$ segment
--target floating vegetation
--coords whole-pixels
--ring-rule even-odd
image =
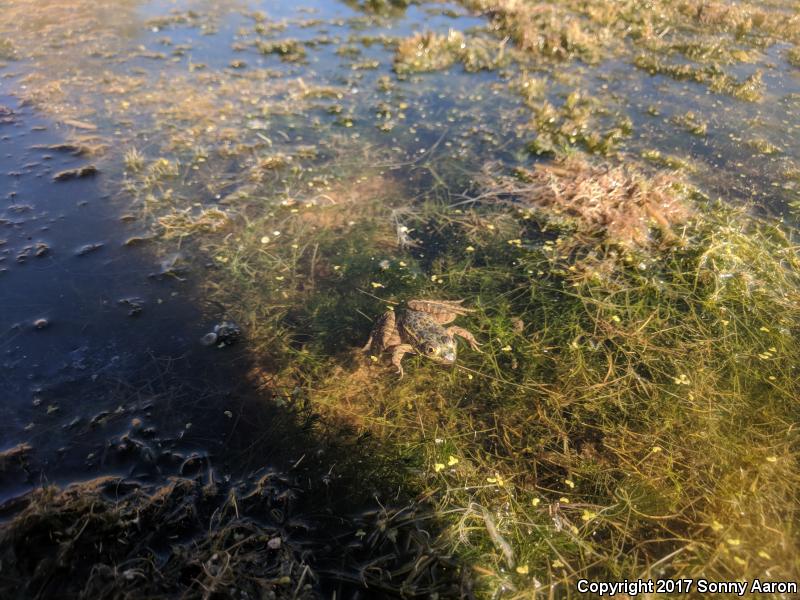
[[[78,179],[92,177],[98,174],[98,170],[96,166],[92,165],[88,165],[73,169],[64,170],[54,174],[53,179],[56,181],[68,181],[74,179]]]
[[[0,125],[13,123],[15,121],[14,112],[9,108],[0,104]]]
[[[745,101],[755,102],[761,99],[763,91],[762,74],[758,71],[741,82],[725,73],[718,66],[705,66],[701,67],[685,64],[674,64],[663,61],[658,55],[641,54],[635,58],[635,65],[647,71],[652,75],[659,74],[665,75],[681,81],[691,81],[707,85],[712,91],[724,93]]]
[[[67,153],[73,156],[98,156],[102,155],[108,150],[108,146],[99,142],[95,137],[90,138],[78,138],[71,142],[46,145],[35,145],[32,149]]]
[[[216,233],[228,225],[230,218],[226,212],[217,208],[208,208],[198,211],[189,208],[164,215],[158,218],[158,224],[161,228],[166,239],[178,237],[184,237],[199,233]]]

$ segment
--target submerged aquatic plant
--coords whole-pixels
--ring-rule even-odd
[[[273,357],[271,380],[287,388],[300,385],[324,421],[347,424],[381,441],[382,449],[400,448],[419,469],[406,485],[422,487],[450,527],[442,535],[461,557],[475,565],[476,588],[487,593],[513,584],[521,598],[537,586],[571,586],[577,577],[633,576],[657,564],[682,577],[693,573],[755,575],[768,565],[788,578],[799,569],[793,554],[798,542],[790,526],[797,513],[795,455],[791,449],[798,391],[793,366],[800,354],[791,332],[800,326],[800,258],[785,230],[722,205],[710,204],[669,175],[650,178],[634,167],[596,166],[574,159],[519,172],[517,177],[485,178],[479,209],[451,208],[432,197],[403,212],[402,221],[420,245],[409,249],[395,244],[391,207],[403,193],[380,194],[353,204],[338,203],[273,214],[250,222],[240,238],[217,248],[232,279],[215,290],[221,300],[234,295],[255,347]],[[455,370],[411,359],[399,385],[388,368],[356,358],[354,348],[365,342],[373,319],[401,298],[467,298],[478,310],[466,325],[484,342],[484,354],[463,353]]]

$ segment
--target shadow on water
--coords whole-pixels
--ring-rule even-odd
[[[0,215],[2,230],[0,296],[3,358],[0,481],[2,557],[1,597],[136,597],[187,594],[191,597],[241,597],[242,592],[267,597],[351,597],[456,593],[460,568],[437,547],[435,523],[425,506],[400,488],[398,464],[385,462],[373,441],[341,426],[321,425],[298,389],[281,389],[252,375],[260,370],[242,342],[222,348],[202,345],[201,336],[226,316],[222,307],[197,305],[195,285],[204,274],[158,264],[145,248],[131,248],[123,242],[137,231],[101,191],[102,172],[65,181],[56,174],[87,166],[92,158],[65,143],[58,128],[11,98],[2,98],[6,119],[0,130],[0,165],[9,184]]]

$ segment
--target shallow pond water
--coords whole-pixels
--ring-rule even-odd
[[[800,72],[789,59],[793,39],[752,40],[714,32],[746,57],[689,74],[634,67],[637,40],[599,60],[542,60],[514,54],[515,40],[470,2],[164,2],[73,2],[0,2],[0,234],[0,451],[10,451],[0,470],[0,500],[16,511],[14,499],[48,483],[63,486],[109,474],[157,487],[175,476],[243,483],[264,472],[289,473],[305,496],[302,512],[336,522],[331,531],[389,499],[430,493],[401,491],[392,467],[372,463],[339,468],[338,439],[377,440],[391,417],[363,416],[352,396],[372,383],[357,378],[351,350],[363,344],[374,315],[355,301],[345,315],[333,299],[345,288],[383,309],[399,294],[463,288],[469,268],[487,267],[486,279],[510,277],[484,256],[462,267],[446,251],[455,239],[472,254],[471,235],[509,226],[463,215],[470,207],[501,206],[509,194],[481,194],[486,177],[577,154],[685,178],[701,195],[793,227],[800,204]],[[519,365],[501,336],[523,331],[526,323],[509,318],[482,331],[501,357],[487,369],[464,367],[494,383],[533,390],[529,381],[508,384]],[[441,66],[403,71],[403,42],[421,31],[459,41]],[[486,546],[509,564],[495,569],[503,594],[532,584],[526,566],[515,567],[490,517],[486,516]],[[424,444],[444,444],[419,418],[423,441],[400,444],[397,473],[424,469],[411,454]],[[235,318],[244,336],[232,345],[202,343],[216,325]],[[509,248],[532,248],[557,234],[523,226],[524,241],[509,233]],[[314,393],[342,410],[318,432]],[[316,282],[350,270],[359,276],[319,294]],[[403,399],[409,408],[437,385],[424,380]],[[503,441],[493,438],[476,442],[487,462]],[[508,269],[535,274],[518,255],[508,257]],[[242,294],[262,281],[267,304]],[[504,488],[500,472],[488,472],[482,486]],[[331,216],[301,216],[331,205],[343,210]],[[359,578],[327,565],[329,580]],[[292,360],[305,366],[295,380],[285,374]],[[316,365],[320,346],[336,367]],[[759,98],[741,99],[751,77]],[[501,302],[515,302],[519,287],[502,292]],[[360,529],[340,534],[359,541],[367,534]],[[455,392],[440,404],[469,401]],[[510,499],[495,516],[513,513]],[[456,210],[444,217],[431,205]],[[300,297],[310,299],[308,306],[291,306]],[[339,476],[343,489],[328,487]],[[729,91],[713,89],[721,79]]]

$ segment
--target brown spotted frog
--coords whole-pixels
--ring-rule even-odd
[[[391,352],[391,362],[397,369],[402,380],[404,373],[401,361],[406,353],[417,353],[443,364],[453,365],[457,356],[457,344],[454,336],[461,337],[469,343],[472,349],[480,352],[478,343],[472,333],[458,326],[442,327],[462,315],[466,315],[474,311],[460,305],[464,300],[454,301],[432,300],[409,300],[405,309],[389,310],[378,319],[363,350],[372,354]]]

